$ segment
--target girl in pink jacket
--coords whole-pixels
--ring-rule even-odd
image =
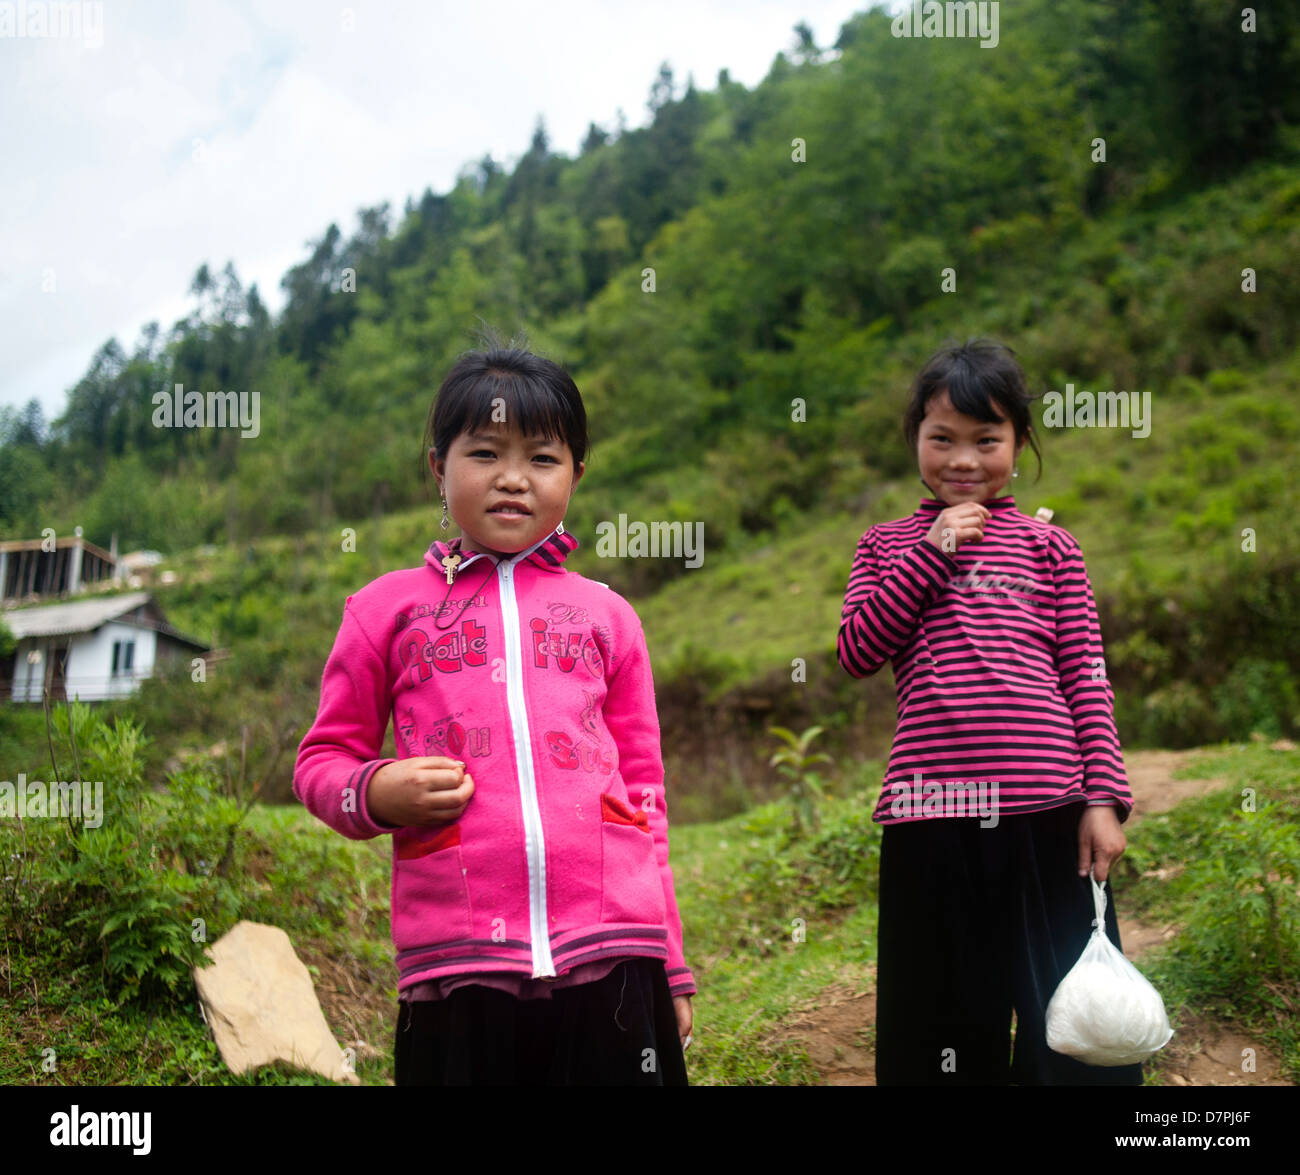
[[[421,567],[386,573],[347,599],[338,636],[325,666],[319,713],[297,752],[294,792],[320,820],[353,839],[392,836],[391,919],[399,973],[396,1084],[683,1084],[695,986],[685,960],[669,855],[659,728],[646,641],[634,609],[612,589],[563,568],[577,542],[561,521],[584,467],[588,425],[579,391],[562,367],[525,351],[497,348],[461,356],[439,389],[426,430],[429,463],[460,538],[432,543]],[[379,757],[390,716],[395,724],[396,760]]]

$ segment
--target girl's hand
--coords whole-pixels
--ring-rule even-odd
[[[1126,847],[1126,840],[1113,805],[1088,806],[1080,821],[1078,832],[1078,867],[1080,877],[1088,877],[1090,866],[1095,867],[1094,873],[1096,881],[1100,884],[1106,881],[1110,865],[1122,855]]]
[[[979,503],[971,501],[949,507],[940,512],[924,539],[945,553],[951,554],[964,543],[982,540],[984,526],[991,512]]]
[[[418,826],[452,823],[461,817],[474,791],[472,777],[466,773],[462,762],[439,756],[417,756],[388,764],[378,770],[371,779],[366,796],[367,807],[374,820],[391,825]]]
[[[693,1023],[693,1014],[690,996],[674,996],[673,1001],[679,1034],[679,1038],[682,1043],[683,1051],[687,1046],[687,1041],[690,1036]]]

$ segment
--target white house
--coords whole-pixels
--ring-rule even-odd
[[[0,659],[0,683],[8,684],[11,702],[42,702],[46,687],[53,699],[102,700],[134,693],[139,681],[152,675],[156,666],[178,657],[186,662],[209,651],[209,647],[172,629],[153,595],[144,591],[43,606],[0,611],[0,617],[18,640],[13,655]]]

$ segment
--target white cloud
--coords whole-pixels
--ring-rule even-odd
[[[278,280],[333,220],[349,236],[359,207],[390,201],[395,224],[408,197],[450,188],[460,167],[489,153],[508,163],[526,149],[538,114],[545,118],[552,149],[574,155],[591,120],[611,128],[621,106],[631,127],[644,123],[646,94],[662,60],[669,60],[680,84],[693,72],[697,87],[710,89],[722,67],[747,85],[757,84],[802,18],[827,45],[856,8],[848,2],[724,2],[492,4],[357,3],[328,6],[306,0],[277,0],[276,4],[103,4],[103,47],[60,42],[0,38],[0,157],[7,161],[0,185],[0,334],[6,361],[0,373],[0,403],[20,404],[35,396],[53,419],[98,347],[112,335],[129,351],[151,318],[167,330],[189,307],[186,290],[200,263],[219,269],[232,259],[246,288],[254,282],[273,311],[283,304]],[[52,271],[56,292],[41,293]]]

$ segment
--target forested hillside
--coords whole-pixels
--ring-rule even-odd
[[[93,542],[167,551],[181,581],[158,595],[175,625],[234,652],[219,691],[151,682],[137,704],[162,754],[189,740],[234,737],[240,723],[262,724],[252,753],[265,765],[305,729],[343,597],[383,570],[416,564],[437,528],[419,440],[434,390],[481,320],[568,365],[586,398],[594,444],[566,526],[584,542],[574,566],[635,599],[655,658],[670,766],[708,779],[697,814],[733,807],[763,761],[746,750],[766,723],[826,722],[851,747],[889,727],[889,681],[849,682],[833,662],[839,605],[857,537],[871,522],[909,512],[923,489],[899,434],[904,394],[917,365],[946,339],[988,334],[1012,345],[1036,388],[1150,393],[1152,431],[1043,428],[1044,472],[1023,461],[1016,499],[1028,512],[1047,504],[1082,544],[1097,591],[1124,741],[1176,745],[1300,726],[1299,511],[1293,469],[1300,415],[1300,10],[1263,4],[1249,33],[1239,9],[1213,2],[1020,0],[1003,5],[999,42],[895,38],[883,9],[859,13],[823,48],[802,28],[753,90],[720,75],[710,89],[682,83],[666,65],[651,87],[645,129],[592,127],[575,159],[554,153],[539,121],[529,150],[509,169],[488,157],[465,168],[454,189],[360,211],[351,235],[330,224],[283,281],[288,303],[276,319],[230,263],[197,269],[191,315],[167,328],[149,323],[131,348],[107,341],[48,427],[36,406],[0,417],[0,525],[6,538],[82,527]],[[706,562],[595,559],[594,524],[618,516],[704,523]],[[180,383],[187,389],[260,392],[260,431],[154,428],[153,395]],[[712,712],[716,746],[673,750],[705,708]],[[357,553],[340,552],[341,528],[358,530]],[[792,659],[807,661],[807,682],[791,684]]]

